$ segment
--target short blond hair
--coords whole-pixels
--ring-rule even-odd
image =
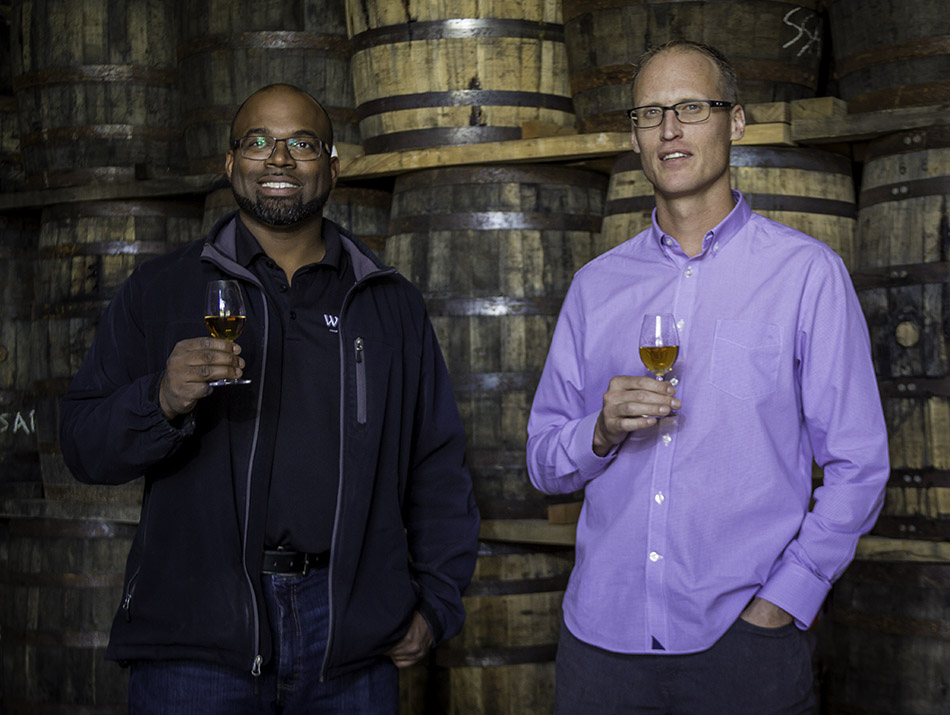
[[[684,39],[676,39],[650,48],[639,57],[635,66],[631,84],[631,94],[635,88],[635,84],[640,74],[648,62],[661,53],[672,51],[686,52],[693,51],[704,55],[715,63],[719,72],[719,87],[722,97],[708,99],[720,99],[734,103],[738,103],[738,81],[735,69],[724,54],[715,48],[705,44]]]

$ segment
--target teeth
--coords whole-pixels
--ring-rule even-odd
[[[685,158],[687,155],[681,152],[674,152],[663,157],[662,160],[664,161],[669,159],[678,158]]]
[[[266,182],[262,184],[264,187],[281,189],[282,188],[295,188],[294,184],[286,182]]]

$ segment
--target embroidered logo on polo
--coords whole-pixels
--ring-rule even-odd
[[[339,316],[325,314],[323,315],[326,325],[331,333],[338,333],[338,328]]]

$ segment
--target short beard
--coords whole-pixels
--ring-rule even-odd
[[[295,224],[309,218],[322,214],[323,208],[329,195],[328,191],[305,204],[298,198],[256,197],[256,201],[241,195],[232,189],[233,195],[240,209],[262,223],[275,226],[283,226]]]

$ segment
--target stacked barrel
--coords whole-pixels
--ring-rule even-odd
[[[347,21],[352,43],[352,75],[365,152],[419,151],[452,145],[487,143],[484,159],[474,165],[427,169],[396,177],[387,240],[387,259],[422,290],[447,363],[468,436],[468,463],[484,520],[546,519],[547,502],[529,486],[524,457],[527,417],[561,302],[574,272],[592,257],[593,238],[599,232],[608,177],[589,169],[530,164],[506,165],[496,142],[521,139],[524,125],[544,126],[549,131],[573,131],[575,118],[567,81],[567,54],[559,3],[509,0],[492,3],[347,0]],[[464,598],[469,618],[460,635],[435,652],[429,673],[417,672],[403,692],[405,713],[522,713],[551,711],[560,601],[572,561],[571,548],[484,541],[474,582]]]
[[[654,195],[632,150],[599,161],[519,163],[508,149],[525,136],[629,133],[630,81],[637,56],[650,47],[678,37],[714,44],[734,62],[747,114],[830,94],[847,101],[848,112],[910,112],[945,105],[950,94],[950,22],[940,0],[493,0],[266,0],[10,0],[0,6],[0,191],[23,199],[0,212],[0,621],[3,632],[0,710],[32,713],[39,704],[124,712],[123,670],[101,663],[128,543],[138,515],[141,484],[109,489],[81,486],[65,471],[56,437],[58,401],[91,342],[100,313],[138,263],[200,236],[236,207],[222,170],[231,120],[240,103],[261,85],[295,83],[322,101],[332,120],[344,174],[324,213],[348,228],[422,289],[445,356],[468,435],[468,459],[486,529],[461,635],[436,650],[426,665],[401,674],[402,713],[553,713],[553,671],[562,595],[574,556],[570,544],[531,529],[563,510],[529,486],[524,455],[527,416],[563,296],[577,268],[650,225]],[[916,119],[911,131],[821,146],[743,144],[732,149],[732,178],[753,209],[827,242],[849,266],[868,319],[891,445],[893,468],[883,515],[832,593],[824,620],[829,637],[817,659],[826,712],[936,713],[946,710],[950,571],[950,374],[947,277],[950,134]],[[411,159],[470,146],[464,161],[413,170]],[[360,154],[392,167],[369,178],[346,172]]]

